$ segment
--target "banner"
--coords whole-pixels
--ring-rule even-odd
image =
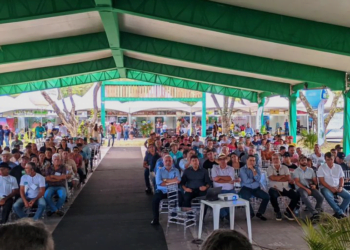
[[[317,133],[318,135],[318,143],[320,147],[325,141],[325,135],[324,118],[324,105],[327,101],[328,100],[324,99],[322,100],[321,100],[318,106],[318,129]]]

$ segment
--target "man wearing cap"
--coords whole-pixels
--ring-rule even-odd
[[[316,189],[317,182],[316,175],[312,168],[307,167],[307,157],[303,155],[299,159],[299,167],[293,172],[293,176],[296,186],[297,191],[299,194],[303,203],[305,204],[309,211],[312,215],[311,220],[313,221],[319,219],[319,214],[322,210],[322,206],[324,198],[320,192]],[[315,209],[308,198],[310,195],[316,199],[316,204]]]
[[[342,152],[343,148],[340,144],[337,144],[335,147],[336,151],[338,152]]]
[[[260,188],[261,174],[259,167],[256,163],[256,159],[254,155],[249,155],[246,162],[246,165],[240,169],[241,186],[242,187],[239,193],[242,198],[249,201],[252,196],[262,199],[258,212],[256,214],[257,218],[259,218],[264,221],[267,219],[263,215],[265,212],[270,198],[268,194]],[[250,212],[252,219],[255,215],[255,212],[250,202]]]
[[[243,157],[244,155],[248,155],[248,153],[245,147],[244,143],[240,142],[239,141],[237,148],[234,152],[239,158]]]
[[[338,152],[336,157],[336,161],[335,162],[341,166],[343,170],[343,171],[347,171],[350,170],[350,169],[346,163],[344,162],[345,156],[346,155],[342,152]]]
[[[23,142],[20,140],[19,139],[18,134],[16,134],[14,139],[11,144],[11,146],[12,150],[15,146],[19,146],[19,147],[23,145]]]
[[[213,165],[213,167],[211,170],[211,174],[214,188],[218,187],[222,187],[222,189],[221,193],[237,193],[234,189],[234,185],[237,181],[238,184],[241,180],[235,175],[235,172],[233,168],[227,165],[227,157],[225,154],[221,153],[218,157],[217,161],[218,161],[219,165]],[[226,217],[228,219],[229,212],[227,208],[220,210],[220,216],[222,219]]]
[[[291,170],[289,171],[292,171],[298,168],[298,166],[293,163],[292,163],[290,154],[288,153],[290,152],[285,152],[283,156],[283,165],[287,167],[289,167],[287,168]]]
[[[181,182],[181,185],[184,191],[183,202],[183,207],[190,208],[192,199],[201,196],[205,196],[208,188],[210,187],[210,180],[209,176],[208,171],[202,168],[199,168],[199,158],[194,154],[191,158],[191,168],[188,168],[184,171]]]
[[[11,169],[12,169],[17,166],[15,163],[10,161],[11,157],[12,159],[12,154],[8,151],[4,150],[1,155],[2,156],[2,160],[1,162],[7,163]]]
[[[33,218],[34,220],[38,220],[41,218],[46,206],[46,202],[44,198],[45,190],[45,178],[34,170],[37,168],[33,162],[28,162],[25,167],[26,174],[21,177],[20,186],[20,194],[21,198],[19,198],[13,206],[14,210],[20,219],[29,216],[23,212],[23,207],[32,208],[37,203],[38,208]]]
[[[350,202],[350,195],[344,188],[344,179],[345,175],[340,165],[334,163],[334,159],[333,155],[328,151],[325,155],[325,159],[326,163],[322,164],[318,169],[317,174],[321,187],[321,192],[330,206],[334,210],[335,214],[333,216],[339,219],[346,218],[345,211],[348,207]],[[334,201],[334,195],[340,196],[343,200],[340,206]]]
[[[10,213],[12,209],[13,201],[13,197],[14,197],[19,194],[18,193],[18,184],[15,178],[14,177],[9,175],[9,173],[11,169],[7,163],[0,163],[0,205],[2,208],[2,215],[1,219],[0,224],[3,224],[7,222]]]

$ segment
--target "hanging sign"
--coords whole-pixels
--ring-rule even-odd
[[[268,112],[271,114],[276,114],[274,115],[279,114],[279,110],[272,110],[272,109]]]

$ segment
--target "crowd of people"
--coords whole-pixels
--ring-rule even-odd
[[[304,150],[293,143],[293,137],[280,135],[272,136],[268,132],[264,135],[254,132],[253,136],[239,137],[221,135],[218,139],[208,136],[204,142],[200,140],[199,136],[177,135],[170,136],[166,133],[159,135],[152,133],[145,143],[146,151],[143,164],[146,189],[146,193],[153,194],[153,203],[152,207],[153,215],[152,225],[159,225],[159,205],[162,199],[167,199],[167,186],[171,184],[178,184],[178,206],[184,208],[191,208],[191,201],[195,198],[205,196],[210,187],[222,187],[222,193],[238,193],[240,197],[251,202],[251,198],[255,197],[260,203],[258,210],[254,211],[252,204],[250,204],[251,218],[256,217],[264,221],[268,220],[264,215],[270,202],[274,211],[276,220],[280,221],[284,217],[289,220],[294,220],[300,209],[301,204],[305,206],[310,215],[313,222],[318,222],[326,201],[334,212],[334,217],[340,219],[346,217],[348,207],[350,202],[349,185],[349,168],[345,161],[345,156],[340,145],[324,154],[320,151],[319,145],[315,143],[314,152],[309,155],[302,154]],[[289,197],[289,202],[282,214],[278,197]],[[227,209],[221,209],[220,218],[229,220],[229,213]],[[316,202],[311,202],[310,197]]]
[[[38,220],[42,218],[45,211],[47,216],[51,216],[55,214],[62,217],[64,214],[62,207],[67,200],[67,196],[73,188],[85,184],[85,180],[89,171],[93,172],[93,163],[95,155],[100,151],[100,143],[94,138],[90,138],[89,143],[87,138],[75,138],[64,136],[57,143],[52,135],[46,138],[44,143],[40,146],[36,143],[28,143],[23,149],[23,143],[16,135],[10,147],[0,148],[1,159],[0,166],[0,207],[2,210],[0,224],[6,223],[12,210],[20,218],[27,217],[32,215],[34,220]]]

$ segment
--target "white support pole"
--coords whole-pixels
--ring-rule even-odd
[[[190,108],[190,137],[192,134],[192,105]]]

